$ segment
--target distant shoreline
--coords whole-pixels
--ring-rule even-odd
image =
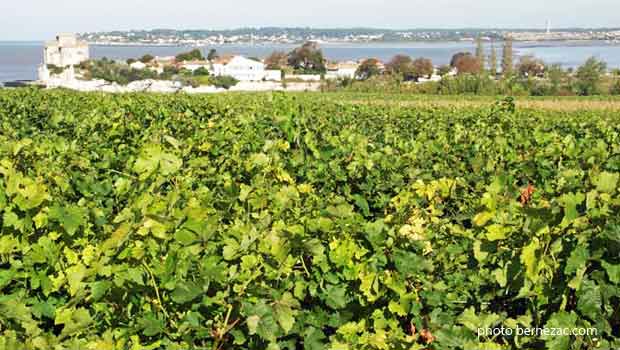
[[[207,43],[200,45],[180,43],[168,43],[164,44],[156,43],[136,43],[94,42],[88,42],[89,46],[108,47],[197,47],[222,46],[293,46],[302,44],[302,42],[289,43],[271,42],[240,42],[218,43]],[[620,46],[620,41],[600,40],[593,39],[573,40],[524,40],[520,41],[514,40],[513,42],[521,47],[527,48],[532,47],[576,46],[592,46],[599,45]],[[344,45],[366,46],[371,45],[419,44],[454,44],[474,42],[470,40],[430,40],[426,41],[375,41],[367,42],[341,41],[321,42],[318,44],[327,46]],[[495,41],[495,43],[501,43],[504,41]]]

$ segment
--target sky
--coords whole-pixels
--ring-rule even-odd
[[[0,40],[44,40],[52,37],[58,32],[82,32],[160,28],[183,29],[229,29],[242,27],[293,26],[330,28],[355,27],[372,27],[394,29],[436,28],[488,28],[492,27],[513,28],[544,28],[547,20],[551,21],[553,27],[620,27],[620,1],[616,0],[417,0],[308,0],[304,1],[286,0],[93,0],[0,0]]]

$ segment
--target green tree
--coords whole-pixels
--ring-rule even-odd
[[[512,75],[514,66],[513,61],[513,43],[512,38],[509,36],[505,38],[503,49],[502,66],[502,74],[506,77]]]
[[[494,43],[491,43],[491,52],[489,62],[489,70],[491,75],[494,79],[497,75],[498,62],[497,61],[497,52]]]
[[[599,86],[601,79],[607,68],[606,63],[599,60],[593,57],[591,57],[581,66],[577,70],[575,75],[576,79],[575,86],[576,94],[584,96],[599,94]]]
[[[313,42],[306,42],[306,43],[290,52],[288,56],[288,64],[293,67],[296,71],[308,74],[322,74],[326,72],[325,61],[322,50],[319,48],[317,43]]]
[[[381,72],[379,66],[379,60],[372,58],[363,61],[358,67],[355,74],[356,78],[362,80],[366,80],[374,76],[378,76]]]
[[[175,58],[178,62],[197,60],[203,60],[205,59],[200,49],[194,49],[190,51],[178,54]]]
[[[550,93],[554,95],[558,94],[562,90],[562,85],[568,76],[566,72],[562,69],[561,64],[553,64],[545,69],[545,76],[548,81],[550,85]]]
[[[193,71],[193,75],[196,76],[209,76],[210,74],[207,68],[203,67],[200,67]]]
[[[478,61],[480,65],[480,73],[484,72],[485,68],[485,52],[483,43],[482,38],[481,36],[478,36],[476,40],[476,50],[475,54]]]

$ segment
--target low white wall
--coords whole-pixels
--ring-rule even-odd
[[[295,75],[286,75],[285,79],[290,79],[306,81],[320,81],[321,79],[321,75],[315,74],[297,74]]]
[[[265,70],[265,80],[270,81],[278,81],[278,82],[282,80],[282,72],[279,70]]]

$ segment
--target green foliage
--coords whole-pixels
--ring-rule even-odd
[[[549,83],[550,87],[549,94],[556,95],[560,93],[563,85],[567,86],[571,84],[567,82],[569,78],[568,75],[559,64],[554,64],[549,66],[545,70],[545,76]]]
[[[476,74],[477,68],[472,73],[453,76],[448,75],[452,68],[448,65],[439,67],[438,74],[442,76],[442,80],[438,82],[429,82],[414,84],[404,83],[399,75],[389,74],[374,76],[366,80],[359,80],[350,85],[327,86],[328,90],[385,93],[402,93],[440,95],[470,95],[493,96],[501,95],[524,96],[573,96],[574,79],[569,72],[564,70],[558,65],[552,65],[539,70],[536,75],[544,73],[544,77],[532,77],[512,75],[497,80],[492,75]],[[609,88],[610,95],[615,92],[614,87],[618,83],[612,82]],[[454,56],[457,61],[468,54],[459,55]]]
[[[134,81],[150,79],[158,79],[159,77],[158,73],[150,69],[134,69],[125,64],[118,63],[104,58],[100,60],[91,60],[83,64],[81,68],[84,72],[84,76],[89,79],[102,79],[111,82],[115,82],[119,84],[124,85]]]
[[[495,95],[498,91],[497,85],[493,79],[487,76],[470,74],[462,74],[452,77],[445,77],[438,83],[438,93],[448,95],[461,94]]]
[[[48,63],[47,68],[50,72],[50,74],[57,75],[62,74],[64,71],[64,67],[60,67],[55,65],[49,64]]]
[[[196,76],[209,76],[210,74],[209,70],[207,68],[203,67],[199,67],[193,71],[193,75]]]
[[[591,57],[581,66],[577,70],[576,74],[575,89],[577,94],[583,96],[595,95],[600,93],[599,85],[601,81],[602,76],[606,71],[606,65],[604,62],[600,61],[593,57]]]
[[[381,74],[379,66],[380,62],[377,59],[371,58],[363,61],[358,67],[355,73],[355,78],[362,80],[366,80],[373,77]]]
[[[205,60],[201,50],[199,49],[192,49],[191,51],[178,54],[175,58],[178,62],[197,60]]]
[[[82,93],[25,89],[0,91],[0,349],[155,349],[448,349],[619,349],[620,257],[619,129],[616,112],[556,112],[517,109],[512,98],[484,107],[387,106],[344,103],[338,95],[236,94],[205,96]],[[596,327],[598,336],[476,336],[477,327]],[[523,200],[528,184],[536,189]]]
[[[233,86],[234,86],[239,82],[234,77],[228,76],[213,76],[215,77],[210,77],[210,83],[215,86],[219,88],[223,88],[228,89]]]
[[[308,42],[288,53],[288,63],[296,72],[306,74],[322,74],[326,72],[325,61],[322,50],[319,47],[315,42]]]
[[[181,70],[175,66],[173,66],[167,65],[163,67],[163,72],[158,76],[162,79],[166,80],[170,80],[181,73]]]
[[[611,85],[609,93],[612,95],[620,95],[620,79],[616,78]]]

